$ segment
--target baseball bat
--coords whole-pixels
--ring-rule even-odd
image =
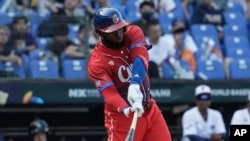
[[[125,141],[133,141],[134,137],[134,134],[137,122],[138,110],[135,110],[133,117],[133,119],[128,133],[126,137]]]

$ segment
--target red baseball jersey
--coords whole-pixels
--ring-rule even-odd
[[[134,25],[127,26],[127,30],[124,34],[124,44],[121,48],[117,49],[112,49],[107,47],[99,41],[92,53],[88,63],[88,71],[90,79],[94,82],[101,95],[107,87],[111,86],[115,86],[117,90],[119,95],[127,102],[127,96],[128,88],[132,75],[132,63],[135,57],[140,57],[144,62],[146,69],[148,66],[148,55],[147,48],[148,46],[145,40],[144,35],[141,29]],[[141,90],[144,97],[143,102],[146,102],[150,96],[148,72],[141,85]]]

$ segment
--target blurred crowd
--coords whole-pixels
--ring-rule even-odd
[[[83,79],[87,78],[86,71],[86,57],[90,54],[99,38],[92,25],[92,18],[94,13],[99,7],[110,6],[117,8],[125,19],[132,24],[140,26],[144,33],[147,42],[154,46],[149,52],[150,61],[149,66],[149,73],[151,78],[174,79],[200,79],[204,80],[213,79],[243,79],[250,78],[250,53],[249,36],[250,0],[139,0],[14,0],[0,0],[0,77],[29,78],[44,78]]]

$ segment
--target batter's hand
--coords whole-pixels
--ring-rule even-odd
[[[132,111],[134,112],[137,108],[138,112],[138,117],[139,117],[143,114],[144,110],[142,104],[143,99],[143,95],[140,89],[140,85],[138,84],[130,84],[129,89],[128,87],[128,92],[127,99],[132,107],[131,110]]]
[[[130,86],[128,88],[128,92],[127,99],[131,106],[135,103],[142,103],[143,99],[143,95],[140,90],[140,85],[136,84],[130,84]]]
[[[131,111],[134,112],[137,110],[138,112],[138,117],[141,117],[144,112],[144,109],[141,103],[134,103],[131,108]]]
[[[123,109],[122,112],[126,117],[130,117],[129,116],[132,111],[131,112],[131,107],[127,107]]]

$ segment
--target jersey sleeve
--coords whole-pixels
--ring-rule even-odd
[[[190,114],[186,113],[185,112],[182,118],[182,124],[183,132],[183,136],[194,135],[198,134],[197,133],[196,126],[192,116]]]
[[[93,83],[94,83],[100,94],[104,91],[104,89],[115,84],[113,82],[112,80],[105,69],[105,68],[98,65],[89,65],[88,67],[88,71],[89,77]]]
[[[148,67],[148,61],[149,59],[148,50],[150,47],[149,43],[148,45],[144,37],[143,31],[137,26],[132,26],[131,29],[128,34],[130,42],[129,50],[131,51],[131,55],[130,57],[133,62],[136,57],[140,57],[143,61],[144,64],[147,69]]]
[[[222,117],[221,113],[217,111],[217,115],[216,118],[217,116],[216,120],[217,122],[215,128],[215,133],[222,134],[226,133],[225,125]]]

